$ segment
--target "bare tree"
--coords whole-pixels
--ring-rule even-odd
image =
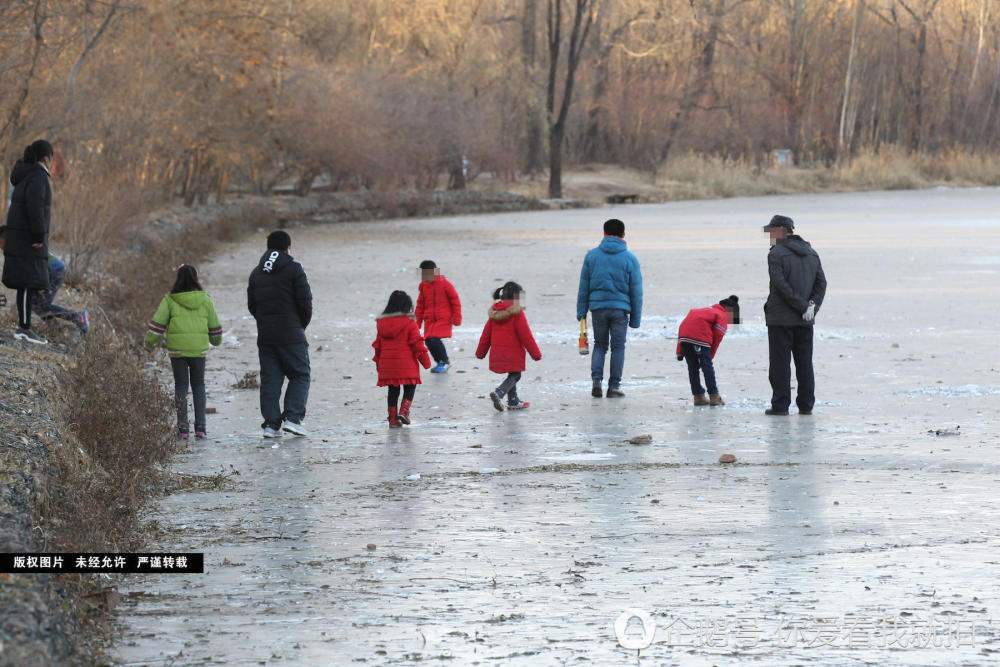
[[[549,54],[549,70],[546,103],[549,119],[549,142],[550,164],[549,197],[562,198],[562,152],[567,122],[578,65],[595,17],[597,0],[566,0],[572,3],[571,28],[566,54],[567,62],[561,100],[556,113],[556,99],[560,57],[563,47],[562,31],[563,25],[563,0],[548,0],[547,27]]]

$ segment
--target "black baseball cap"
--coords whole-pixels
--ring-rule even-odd
[[[768,232],[774,228],[786,228],[790,230],[794,230],[794,223],[791,218],[783,215],[779,215],[775,214],[772,218],[769,223],[762,228],[763,232]]]

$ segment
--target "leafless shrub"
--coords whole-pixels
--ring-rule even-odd
[[[52,241],[67,245],[67,283],[72,284],[80,281],[90,269],[95,260],[108,249],[117,247],[134,232],[134,220],[143,207],[144,198],[140,190],[119,174],[105,174],[96,178],[92,169],[71,170],[65,179],[58,181],[58,195],[54,198],[54,216],[58,223],[52,226]]]
[[[62,526],[57,532],[61,549],[86,551],[128,550],[139,546],[138,529],[141,514],[160,483],[161,466],[166,464],[175,451],[176,443],[173,438],[172,398],[131,349],[104,327],[96,327],[91,332],[74,368],[66,372],[60,385],[62,418],[74,435],[73,440],[57,450],[54,460],[59,480],[54,492],[52,513]]]

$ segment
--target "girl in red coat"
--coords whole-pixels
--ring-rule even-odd
[[[435,367],[431,369],[431,373],[442,373],[447,371],[450,366],[448,355],[442,339],[452,337],[452,326],[460,326],[462,320],[461,305],[457,292],[452,284],[443,276],[433,260],[424,260],[420,265],[422,280],[419,286],[419,293],[416,306],[415,317],[418,327],[423,323],[425,343],[436,363]]]
[[[496,302],[489,310],[489,317],[482,334],[476,353],[477,358],[482,359],[490,352],[489,369],[497,373],[508,373],[507,377],[489,396],[496,410],[503,411],[502,397],[506,394],[508,398],[507,407],[511,409],[527,409],[530,404],[519,399],[515,386],[525,368],[525,351],[529,353],[534,360],[539,361],[542,355],[533,337],[524,312],[525,307],[521,304],[523,289],[516,283],[511,281],[495,291],[493,297]]]
[[[405,292],[397,290],[392,293],[382,314],[376,318],[377,336],[372,345],[375,350],[373,361],[377,364],[378,376],[377,386],[388,386],[388,421],[390,427],[399,427],[403,424],[410,424],[410,409],[415,392],[416,385],[421,383],[418,362],[425,368],[430,368],[430,359],[413,315],[413,301]],[[403,402],[397,407],[401,385],[403,389]]]
[[[690,310],[680,326],[676,353],[678,361],[686,359],[689,373],[689,379],[694,397],[694,405],[723,405],[724,401],[719,393],[714,372],[713,359],[726,332],[728,324],[739,324],[739,313],[738,296],[733,295],[710,307]],[[701,386],[699,370],[704,373],[705,381],[708,387],[709,399],[705,398],[705,389]]]

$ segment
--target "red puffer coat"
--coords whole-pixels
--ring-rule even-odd
[[[537,362],[543,357],[534,339],[525,315],[523,306],[515,304],[511,301],[499,301],[489,311],[489,318],[482,334],[475,356],[480,359],[484,358],[488,350],[490,354],[489,369],[497,373],[523,372],[525,368],[525,351]]]
[[[382,314],[376,318],[377,337],[371,346],[376,350],[373,358],[378,370],[378,386],[421,384],[418,362],[425,368],[430,368],[431,361],[416,323],[411,315],[400,313]]]
[[[433,282],[421,281],[419,287],[419,294],[415,310],[415,317],[418,327],[423,324],[425,338],[450,338],[452,334],[452,326],[460,326],[462,321],[461,304],[457,292],[452,284],[442,275],[435,275]]]
[[[717,304],[707,308],[692,309],[681,323],[679,330],[676,354],[681,355],[681,343],[686,342],[701,346],[711,347],[711,355],[713,359],[720,344],[727,331],[727,312],[724,306]]]

